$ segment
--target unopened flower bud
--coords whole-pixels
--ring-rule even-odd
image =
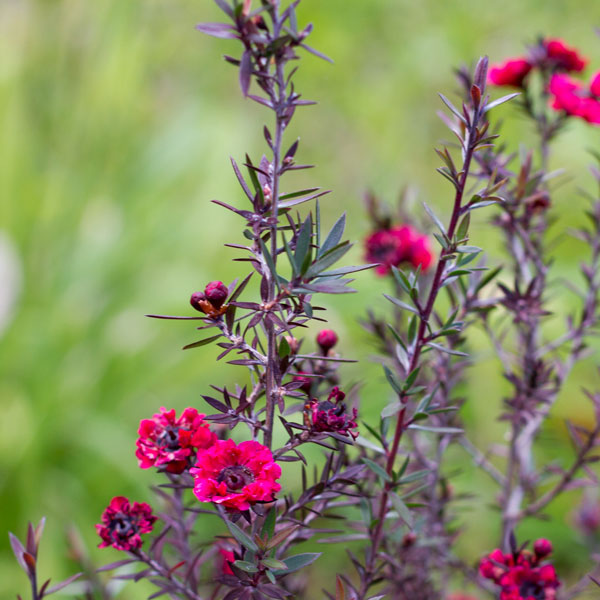
[[[536,541],[533,548],[536,556],[540,559],[545,557],[551,554],[553,549],[550,541],[544,538],[541,538]]]
[[[272,192],[271,187],[267,184],[266,183],[263,187],[263,194],[266,201],[270,201],[272,198]]]
[[[202,302],[206,302],[206,298],[204,293],[196,291],[192,294],[190,299],[190,303],[193,308],[201,312],[205,312],[202,307]]]
[[[328,329],[324,329],[319,332],[316,339],[317,343],[325,355],[328,351],[336,345],[338,341],[338,337],[336,333],[332,330]]]
[[[220,281],[214,281],[209,283],[206,287],[204,292],[206,299],[212,304],[214,308],[219,309],[224,303],[228,295],[228,290],[226,286]]]
[[[417,538],[416,534],[412,532],[407,532],[403,537],[402,542],[402,546],[403,548],[407,548],[411,546],[416,542]]]

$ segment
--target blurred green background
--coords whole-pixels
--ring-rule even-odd
[[[240,219],[208,202],[214,197],[235,204],[242,202],[227,157],[261,156],[264,110],[239,96],[236,71],[221,60],[222,53],[239,53],[235,43],[202,36],[193,30],[197,22],[221,19],[218,10],[207,0],[0,0],[0,487],[0,597],[26,594],[26,579],[18,570],[7,545],[7,529],[24,536],[27,519],[49,518],[42,547],[41,572],[58,579],[72,572],[64,536],[67,523],[78,526],[97,561],[117,560],[117,551],[98,549],[93,525],[112,496],[121,494],[149,501],[148,484],[158,482],[154,474],[137,469],[134,447],[138,422],[161,407],[199,406],[210,382],[233,384],[244,372],[214,361],[215,351],[209,347],[182,354],[181,346],[197,338],[190,324],[150,321],[144,313],[189,314],[188,295],[214,278],[229,281],[245,272],[222,243],[241,241]],[[393,201],[402,186],[409,184],[444,217],[447,213],[451,189],[437,173],[433,144],[449,136],[434,113],[441,108],[437,90],[452,96],[456,88],[451,69],[486,52],[493,61],[517,54],[539,34],[565,37],[600,67],[600,41],[592,29],[600,21],[600,4],[586,0],[507,0],[501,4],[471,0],[456,2],[392,0],[304,0],[299,10],[299,23],[312,21],[316,27],[310,43],[335,59],[334,67],[307,54],[297,77],[297,89],[320,105],[298,112],[288,137],[301,136],[299,158],[320,168],[292,179],[293,185],[315,184],[335,191],[323,205],[323,218],[330,224],[342,210],[348,210],[350,238],[360,240],[366,233],[361,198],[367,186]],[[599,132],[583,123],[571,123],[556,146],[552,166],[565,166],[569,177],[555,197],[557,276],[572,274],[585,249],[563,237],[567,226],[579,223],[585,203],[577,197],[577,187],[593,188],[586,149],[599,147]],[[331,324],[340,332],[342,353],[362,360],[363,416],[376,417],[389,393],[357,321],[367,306],[385,307],[380,295],[387,287],[371,273],[361,273],[356,295],[324,298]],[[484,338],[476,335],[476,362],[464,391],[472,401],[464,411],[475,440],[482,444],[501,439],[504,429],[493,417],[506,389]],[[486,504],[494,496],[463,454],[453,458],[463,469],[456,486],[474,493],[460,552],[474,560],[496,542],[497,526]],[[577,496],[573,494],[555,504],[553,522],[527,524],[522,536],[546,535],[556,541],[559,565],[575,579],[589,566],[586,548],[573,531],[569,515]],[[595,372],[591,364],[576,371],[557,411],[585,423],[590,414],[580,395],[580,385],[594,386]],[[514,147],[533,138],[513,107],[506,107],[506,140]],[[546,457],[570,457],[559,418],[545,433]],[[480,213],[472,242],[492,248],[492,262],[498,246]],[[575,310],[574,298],[557,284],[551,304],[557,312]],[[332,568],[345,571],[344,558],[329,551],[316,570],[330,576]],[[121,598],[142,598],[147,587],[130,585]],[[356,381],[355,371],[346,371],[347,382]],[[360,244],[353,257],[361,260]]]

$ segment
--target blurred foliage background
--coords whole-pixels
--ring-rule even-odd
[[[115,550],[98,551],[94,525],[112,495],[128,495],[137,500],[150,500],[149,484],[158,482],[154,474],[138,470],[134,450],[138,422],[161,407],[197,405],[211,383],[232,385],[244,372],[216,362],[210,346],[182,354],[180,347],[197,338],[190,324],[151,321],[142,315],[151,312],[189,314],[188,295],[214,278],[229,281],[245,271],[223,243],[241,241],[241,220],[209,202],[213,197],[236,204],[243,200],[229,166],[229,157],[261,156],[264,110],[239,96],[236,72],[220,58],[223,53],[238,53],[236,44],[195,33],[194,24],[221,18],[208,0],[0,0],[0,503],[0,597],[26,592],[26,582],[9,552],[6,530],[24,535],[26,521],[48,516],[40,570],[56,579],[72,573],[65,537],[66,525],[75,524],[97,561],[117,560]],[[367,187],[394,201],[403,185],[414,186],[415,196],[446,216],[452,192],[436,171],[435,142],[450,137],[434,114],[442,107],[436,91],[454,96],[453,68],[487,53],[493,61],[518,54],[539,34],[563,37],[592,59],[590,70],[600,67],[600,44],[592,27],[600,21],[600,4],[586,0],[506,0],[502,4],[472,0],[456,2],[394,0],[303,0],[298,21],[316,24],[310,43],[335,59],[334,67],[307,54],[297,78],[298,90],[320,105],[298,112],[288,137],[301,136],[300,159],[320,167],[288,182],[315,184],[335,191],[321,206],[326,223],[347,209],[351,239],[359,240],[367,233],[361,199]],[[599,131],[582,123],[571,123],[556,146],[551,165],[565,167],[567,174],[555,197],[555,291],[550,304],[560,316],[578,307],[558,278],[573,275],[585,248],[565,235],[566,227],[580,223],[585,205],[576,188],[594,189],[587,168],[590,148],[598,149]],[[362,381],[363,417],[375,419],[390,395],[379,368],[370,359],[372,348],[357,322],[368,305],[383,310],[386,284],[371,273],[360,273],[357,295],[324,298],[331,325],[340,333],[342,353],[363,360],[359,379],[355,369],[343,371],[346,383]],[[474,335],[474,363],[464,392],[472,402],[463,410],[474,439],[484,445],[503,438],[504,426],[494,418],[506,388],[484,336]],[[497,527],[487,483],[458,451],[451,459],[461,469],[454,485],[475,495],[459,517],[466,527],[459,549],[473,560],[496,543]],[[575,580],[589,567],[588,550],[574,531],[570,514],[578,496],[573,492],[552,506],[553,520],[526,524],[522,538],[544,535],[556,542],[558,567]],[[541,460],[571,456],[561,420],[565,415],[584,423],[590,416],[579,388],[598,382],[593,360],[575,372],[544,438]],[[514,107],[501,108],[507,141],[514,148],[533,139]],[[499,245],[485,222],[490,212],[481,211],[472,242],[489,248],[492,262],[500,262]],[[315,567],[326,584],[333,569],[345,570],[344,553],[332,549]],[[147,587],[130,585],[120,598],[143,598]],[[563,318],[555,318],[550,326],[560,333]],[[359,242],[353,259],[362,259]]]

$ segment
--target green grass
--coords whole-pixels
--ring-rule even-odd
[[[260,155],[263,109],[239,97],[236,73],[221,60],[222,53],[238,51],[233,43],[203,37],[192,29],[196,22],[220,18],[212,3],[193,0],[0,0],[0,231],[10,239],[19,258],[23,284],[10,322],[0,337],[0,503],[0,596],[10,597],[27,587],[9,552],[6,530],[23,535],[27,519],[49,518],[41,559],[42,574],[65,577],[73,568],[66,557],[65,526],[74,522],[91,548],[97,543],[93,527],[111,496],[121,494],[147,500],[154,476],[136,468],[134,446],[138,421],[162,406],[198,405],[210,382],[233,383],[243,372],[215,362],[212,347],[181,353],[178,348],[195,339],[193,328],[184,323],[155,322],[142,317],[147,312],[186,313],[188,294],[212,279],[230,280],[244,272],[222,242],[241,240],[240,220],[209,202],[214,197],[234,204],[242,200],[229,166],[229,156]],[[441,108],[436,91],[450,95],[455,88],[451,68],[487,52],[493,61],[522,52],[522,44],[542,32],[572,41],[600,68],[600,53],[593,27],[600,16],[600,6],[585,0],[480,2],[304,0],[298,18],[316,24],[312,44],[335,59],[335,67],[307,55],[296,82],[303,95],[321,103],[298,113],[288,137],[301,136],[300,158],[320,168],[289,180],[289,186],[305,182],[335,190],[323,204],[323,218],[330,223],[341,210],[348,210],[350,236],[358,241],[365,234],[361,198],[368,186],[391,199],[408,183],[442,215],[447,215],[450,189],[435,172],[434,143],[448,135],[434,113]],[[389,394],[378,369],[369,363],[370,345],[356,322],[368,305],[384,309],[384,284],[368,272],[359,276],[360,295],[326,299],[331,324],[340,332],[343,353],[364,359],[364,413],[375,417]],[[559,226],[576,224],[585,204],[577,199],[576,186],[592,188],[586,148],[598,148],[598,130],[575,122],[562,137],[552,163],[565,167],[572,180],[555,197]],[[504,428],[490,418],[505,392],[483,338],[467,390],[473,403],[465,412],[479,442],[500,437]],[[494,542],[495,527],[484,504],[483,483],[462,455],[454,457],[465,469],[457,485],[479,493],[474,519],[478,529],[467,527],[462,549],[474,558]],[[557,534],[565,567],[582,572],[585,552],[570,540],[567,502],[555,508],[556,521],[530,533]],[[578,385],[596,377],[589,368],[580,370],[560,404],[561,415],[587,418]],[[557,249],[557,274],[571,274],[583,254],[581,245],[567,240]],[[512,107],[502,108],[508,138],[514,146],[518,135],[533,139]],[[346,567],[341,555],[321,561],[321,573]],[[486,244],[490,228],[482,221],[474,230],[473,243]],[[559,423],[551,435],[561,442],[555,456],[569,455]],[[553,302],[560,311],[571,308],[572,298],[562,294]],[[116,559],[115,551],[93,551],[98,561]],[[143,588],[133,586],[122,597],[142,598]],[[347,381],[355,380],[354,371],[346,370]]]

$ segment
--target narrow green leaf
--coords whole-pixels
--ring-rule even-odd
[[[320,557],[322,553],[304,553],[289,557],[283,560],[286,566],[286,570],[275,570],[273,574],[278,575],[287,574],[301,569],[311,564]]]
[[[406,505],[395,492],[390,492],[390,499],[394,508],[402,519],[407,525],[411,530],[414,525],[414,521],[413,516],[411,512]]]
[[[344,232],[346,220],[346,214],[345,211],[333,226],[319,250],[317,256],[320,257],[339,244]]]
[[[258,572],[258,570],[257,566],[252,563],[246,561],[238,560],[237,560],[232,564],[236,567],[246,572],[250,573],[254,573]]]
[[[363,457],[362,462],[367,465],[368,468],[381,478],[384,482],[389,482],[391,481],[390,477],[386,471],[379,465],[373,461],[367,458]]]
[[[231,534],[239,543],[247,549],[256,552],[259,550],[258,547],[250,537],[238,526],[234,523],[226,519],[225,523]]]
[[[408,304],[398,299],[393,297],[386,294],[383,294],[385,298],[397,306],[403,309],[411,312],[418,315],[419,311],[415,307]]]
[[[440,219],[436,216],[432,209],[424,202],[423,201],[423,205],[425,209],[425,210],[429,216],[444,236],[446,236],[446,230],[443,224]]]

